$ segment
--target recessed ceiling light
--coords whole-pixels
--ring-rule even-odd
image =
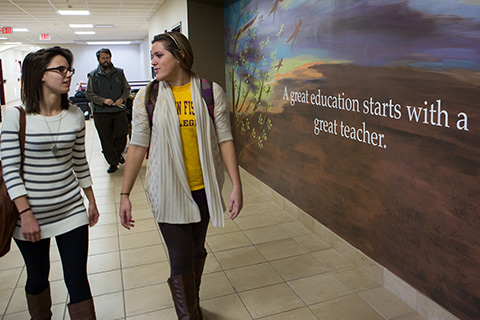
[[[4,44],[11,45],[20,45],[24,43],[20,42],[4,42]]]
[[[9,38],[4,37],[0,37],[0,40],[7,40]]]
[[[93,28],[93,24],[70,24],[68,25],[72,28]]]
[[[95,27],[98,28],[115,28],[115,25],[111,24],[96,24]]]
[[[92,35],[97,33],[94,31],[75,31],[75,34],[80,35]]]
[[[127,45],[131,43],[131,41],[97,41],[93,42],[87,42],[88,45]]]
[[[29,32],[29,30],[25,28],[13,28],[13,30],[12,28],[13,32]]]
[[[83,16],[90,15],[90,12],[87,10],[57,10],[58,14],[62,15],[71,16]]]

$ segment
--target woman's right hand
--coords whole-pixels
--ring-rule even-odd
[[[37,220],[31,211],[29,211],[24,213],[20,216],[21,218],[21,227],[22,233],[24,237],[27,241],[35,242],[40,240],[41,238],[41,230],[39,224]]]
[[[129,230],[131,229],[129,228],[134,227],[135,222],[132,218],[131,209],[131,202],[128,196],[127,195],[123,195],[121,196],[120,205],[119,215],[120,217],[122,226]]]

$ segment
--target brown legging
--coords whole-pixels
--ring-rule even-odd
[[[180,275],[193,273],[193,260],[202,258],[206,255],[205,242],[209,221],[210,220],[205,191],[206,190],[202,189],[197,191],[193,191],[192,195],[200,210],[201,216],[201,221],[197,223],[183,224],[176,224],[158,223],[168,249],[171,271],[170,276],[172,277]]]

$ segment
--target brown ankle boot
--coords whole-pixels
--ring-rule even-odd
[[[198,303],[196,301],[196,296],[195,277],[194,273],[190,273],[190,274],[175,276],[168,279],[168,282],[174,303],[176,312],[179,320],[197,320],[199,319],[197,311],[198,307]]]
[[[51,299],[50,286],[41,293],[37,295],[33,295],[26,293],[28,308],[31,318],[31,320],[50,320],[52,316],[51,307],[52,303]]]
[[[88,299],[74,304],[68,304],[68,309],[71,320],[96,320],[95,310],[93,301],[93,298]]]
[[[196,259],[194,259],[194,265],[193,263],[195,277],[196,295],[198,319],[201,320],[203,319],[202,310],[201,312],[200,303],[199,292],[200,290],[201,280],[203,273],[206,260],[207,254],[202,258]]]

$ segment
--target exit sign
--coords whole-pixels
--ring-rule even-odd
[[[10,27],[2,27],[2,34],[11,34],[12,32],[12,28]]]
[[[50,35],[48,34],[40,34],[40,40],[50,40]]]

